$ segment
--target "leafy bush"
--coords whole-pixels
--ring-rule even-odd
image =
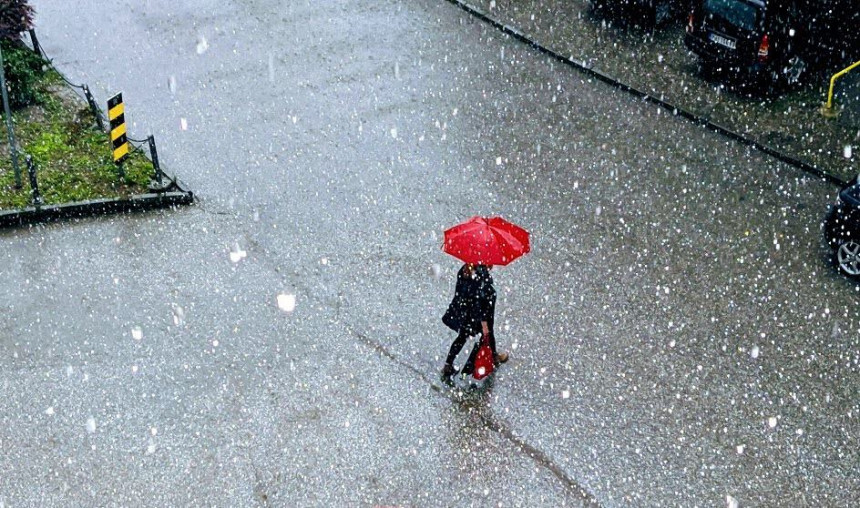
[[[16,41],[20,40],[21,33],[32,28],[34,10],[28,4],[27,0],[0,0],[0,38],[5,40]]]
[[[45,71],[46,62],[28,48],[19,42],[14,42],[4,39],[0,41],[3,55],[3,68],[5,75],[11,108],[17,108],[40,102],[42,97],[37,85],[39,78]]]

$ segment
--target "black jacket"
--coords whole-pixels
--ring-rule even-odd
[[[480,265],[475,268],[471,275],[466,275],[466,266],[464,265],[458,272],[454,296],[443,318],[443,322],[449,327],[458,332],[474,335],[482,331],[481,322],[485,320],[491,333],[493,329],[496,295],[489,269],[485,266]]]

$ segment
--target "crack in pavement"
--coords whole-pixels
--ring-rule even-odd
[[[523,452],[537,463],[549,471],[575,496],[586,506],[590,507],[599,508],[600,504],[585,488],[569,475],[545,453],[518,436],[508,427],[482,412],[477,413],[486,428],[494,432],[515,445]],[[441,396],[456,402],[456,397],[436,383],[427,373],[400,359],[383,345],[375,341],[365,334],[357,330],[348,324],[344,323],[346,330],[357,338],[363,343],[400,366],[407,369],[428,384],[432,390]]]

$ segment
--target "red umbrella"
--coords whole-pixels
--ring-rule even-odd
[[[482,217],[476,216],[449,229],[444,232],[444,240],[443,251],[467,263],[490,265],[506,265],[526,253],[530,252],[529,233],[522,228],[499,217]]]

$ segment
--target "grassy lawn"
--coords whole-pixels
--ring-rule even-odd
[[[85,101],[75,94],[52,69],[48,69],[38,79],[39,100],[37,104],[18,109],[12,114],[17,142],[21,151],[32,156],[37,167],[38,185],[44,204],[58,204],[100,198],[124,197],[145,192],[153,171],[150,161],[139,150],[132,150],[124,164],[125,178],[121,182],[117,168],[112,161],[109,136],[95,128],[96,121]],[[22,188],[16,189],[4,117],[0,124],[0,210],[22,208],[33,204],[24,154],[19,154]]]

